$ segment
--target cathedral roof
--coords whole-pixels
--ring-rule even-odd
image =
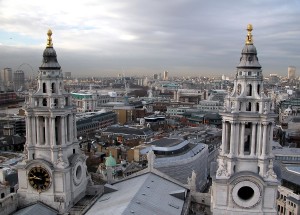
[[[57,59],[56,51],[54,50],[51,35],[52,37],[52,31],[49,29],[47,33],[48,36],[46,49],[44,50],[43,55],[43,59],[41,67],[40,65],[40,70],[53,70],[60,69],[61,67],[58,62]]]
[[[141,214],[145,215],[160,214],[166,214],[179,215],[183,213],[185,200],[184,200],[187,190],[184,186],[177,184],[161,176],[151,172],[150,172],[130,178],[114,183],[113,186],[117,191],[102,195],[96,203],[87,211],[86,215],[95,215],[100,214],[104,215],[117,214]]]

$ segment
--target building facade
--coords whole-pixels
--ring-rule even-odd
[[[19,92],[24,91],[25,89],[25,78],[24,71],[20,70],[18,70],[13,73],[13,79],[14,91]]]
[[[236,76],[233,89],[225,99],[224,112],[221,113],[223,119],[222,126],[222,144],[217,167],[213,177],[211,199],[211,211],[215,214],[276,214],[277,210],[276,206],[277,190],[278,183],[277,176],[273,170],[273,157],[271,147],[271,140],[275,117],[273,105],[270,98],[266,96],[263,90],[263,78],[261,66],[258,61],[256,48],[253,44],[252,35],[252,25],[248,24],[247,28],[248,32],[239,65],[237,67]]]

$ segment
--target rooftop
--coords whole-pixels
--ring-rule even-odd
[[[113,184],[113,186],[117,191],[102,195],[86,214],[87,215],[95,215],[102,214],[100,215],[121,214],[136,214],[151,215],[155,214],[174,215],[180,215],[182,211],[184,203],[184,198],[186,190],[184,187],[174,183],[153,173],[151,172],[141,175]],[[174,196],[181,193],[183,195],[183,199]]]

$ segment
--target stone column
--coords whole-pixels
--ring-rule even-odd
[[[231,124],[227,121],[226,123],[225,121],[225,154],[227,154],[230,152],[228,151],[229,145],[229,141],[228,143],[230,135],[229,130],[229,124]]]
[[[73,139],[71,140],[72,142],[74,138],[75,139],[77,139],[77,134],[76,119],[76,114],[73,114],[73,121],[72,125],[73,129],[72,127],[73,131]]]
[[[241,156],[244,156],[244,151],[245,137],[244,139],[245,135],[245,122],[241,122],[241,126],[240,141],[240,152],[239,152]]]
[[[30,146],[32,145],[32,118],[31,116],[27,116],[26,125],[26,133],[27,145]]]
[[[252,122],[252,131],[251,146],[251,154],[249,155],[254,156],[255,154],[255,152],[256,138],[257,140],[256,135],[256,128],[257,124],[256,122]]]
[[[49,145],[49,135],[50,137],[49,132],[49,117],[45,117],[45,145]]]
[[[235,138],[234,139],[233,152],[235,156],[238,156],[239,152],[239,143],[240,135],[239,137],[240,132],[240,128],[241,124],[238,122],[237,121],[234,125],[235,129],[235,133],[234,131],[235,136],[234,136]]]
[[[68,117],[68,122],[69,120],[68,127],[68,140],[69,142],[72,141],[73,129],[73,123],[72,114],[69,114]]]
[[[37,145],[40,145],[41,141],[40,142],[41,137],[40,139],[41,133],[40,118],[38,115],[36,118],[36,126],[37,130],[36,128],[37,138]]]
[[[231,122],[231,128],[230,143],[230,150],[229,154],[232,156],[234,153],[234,147],[235,143],[234,145],[235,139],[235,128],[236,122]]]
[[[262,138],[262,124],[260,123],[258,123],[257,130],[258,130],[257,133],[258,131],[257,136],[257,145],[256,154],[258,157],[261,156],[261,152]]]
[[[56,145],[56,135],[57,135],[55,131],[55,117],[51,117],[51,145],[54,146]]]
[[[263,158],[266,154],[267,141],[268,135],[267,131],[268,125],[268,123],[263,123],[263,141],[262,148],[262,152],[261,156],[263,156]]]
[[[224,120],[222,120],[222,141],[221,154],[225,154],[226,146],[226,127],[225,129],[226,125],[226,121]]]
[[[60,137],[61,141],[61,145],[64,145],[65,143],[65,118],[66,117],[62,116],[60,118],[60,122],[61,126],[60,124],[61,128],[60,130],[61,132],[61,139]]]
[[[32,122],[32,128],[31,126],[32,130],[32,141],[33,145],[36,145],[37,140],[36,137],[37,139],[36,124],[36,118],[34,115],[32,118],[31,116]]]
[[[269,133],[270,135],[268,141],[269,139],[268,144],[268,154],[272,151],[272,147],[271,149],[272,145],[271,147],[273,141],[273,137],[274,123],[271,123],[269,127],[270,127],[270,132]]]

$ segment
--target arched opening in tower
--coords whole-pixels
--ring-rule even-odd
[[[247,96],[252,96],[252,86],[253,85],[249,84],[247,86]]]
[[[43,93],[44,93],[48,92],[46,90],[46,83],[43,83]]]

